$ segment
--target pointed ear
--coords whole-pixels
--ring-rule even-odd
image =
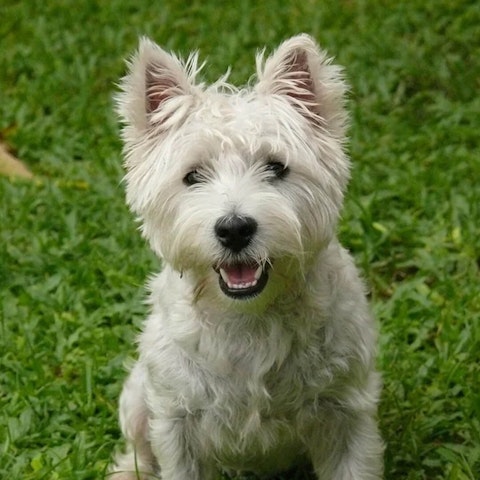
[[[142,38],[137,52],[128,63],[128,73],[122,80],[120,84],[121,91],[116,98],[118,112],[126,124],[142,131],[152,125],[160,125],[166,128],[183,114],[185,114],[187,108],[193,101],[192,97],[195,92],[194,78],[198,70],[197,65],[197,54],[192,55],[185,64],[173,54],[168,53],[147,38]],[[169,100],[176,100],[178,109],[174,107]]]
[[[344,105],[344,98],[346,89],[341,68],[331,64],[331,61],[310,36],[303,34],[294,37],[282,43],[274,53],[264,61],[263,52],[257,55],[257,68],[258,82],[255,89],[259,94],[282,96],[298,111],[315,126],[321,128],[336,137],[343,137],[347,117]]]

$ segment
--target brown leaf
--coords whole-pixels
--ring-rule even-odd
[[[33,175],[30,171],[20,160],[16,158],[9,152],[4,144],[0,143],[0,175],[3,175],[11,177],[19,177],[29,179],[33,178]]]

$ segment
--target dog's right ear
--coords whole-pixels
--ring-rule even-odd
[[[184,64],[176,55],[166,52],[148,38],[141,38],[138,50],[128,63],[128,73],[121,81],[120,85],[121,91],[116,97],[117,110],[124,123],[139,132],[143,132],[153,126],[163,129],[167,129],[182,119],[186,114],[193,103],[197,89],[194,84],[195,76],[199,69],[197,65],[198,57],[196,53],[192,54]]]

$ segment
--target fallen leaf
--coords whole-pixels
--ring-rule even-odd
[[[29,179],[33,178],[33,175],[30,171],[20,160],[16,158],[9,152],[4,144],[0,143],[0,175],[3,175],[11,177],[19,177]]]

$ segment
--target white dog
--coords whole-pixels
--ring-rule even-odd
[[[304,463],[310,464],[318,479],[369,480],[382,478],[382,442],[375,422],[380,383],[375,367],[375,331],[362,284],[349,254],[337,242],[335,231],[349,174],[349,162],[344,150],[346,115],[344,108],[344,84],[339,66],[334,66],[309,36],[299,35],[283,43],[268,59],[258,54],[256,83],[242,90],[228,84],[225,76],[209,87],[194,81],[199,68],[196,53],[185,62],[144,38],[130,64],[117,103],[123,121],[126,162],[127,202],[141,220],[143,233],[164,263],[163,271],[151,282],[151,310],[139,340],[139,358],[126,381],[120,401],[120,419],[128,450],[117,457],[110,479],[213,480],[221,472],[247,471],[267,476]]]

